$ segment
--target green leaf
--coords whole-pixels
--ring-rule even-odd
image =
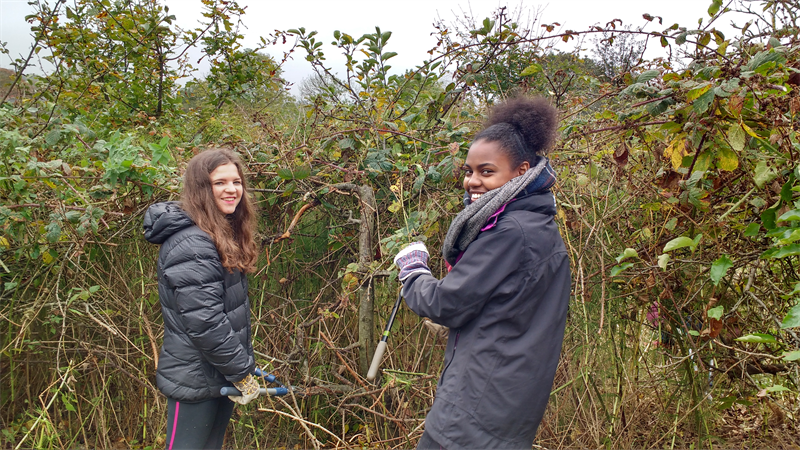
[[[788,211],[777,218],[777,221],[800,221],[800,209],[796,209]]]
[[[784,329],[800,327],[800,304],[799,304],[792,307],[784,318],[781,324],[781,328]]]
[[[782,200],[787,203],[790,203],[792,200],[792,183],[791,179],[785,183],[782,187],[780,195]]]
[[[670,241],[666,244],[663,250],[665,253],[673,250],[685,247],[689,247],[695,244],[693,240],[685,236],[681,236]]]
[[[712,0],[712,2],[708,9],[708,15],[712,17],[716,15],[719,11],[722,5],[722,0]]]
[[[767,230],[771,230],[776,228],[776,211],[774,208],[770,208],[766,210],[761,214],[762,223]]]
[[[656,70],[647,70],[638,76],[636,80],[636,83],[645,83],[655,78],[660,75],[660,71]]]
[[[61,135],[61,129],[59,128],[54,128],[46,134],[45,139],[46,144],[51,147],[55,145],[60,139]]]
[[[682,33],[676,37],[675,42],[678,45],[683,45],[686,41],[688,33],[686,32],[684,32]]]
[[[784,352],[782,356],[783,356],[783,360],[790,361],[795,361],[800,360],[800,351],[791,351],[789,352]]]
[[[541,65],[536,63],[534,63],[525,68],[520,74],[520,76],[525,77],[534,75],[543,71],[543,69]]]
[[[692,103],[694,111],[698,114],[702,114],[706,112],[711,104],[715,97],[714,90],[710,89],[696,99]]]
[[[733,264],[729,257],[727,255],[723,255],[711,264],[710,275],[714,285],[718,285],[719,281],[724,277],[727,271]]]
[[[754,181],[758,188],[762,188],[768,183],[777,177],[778,175],[777,171],[767,165],[766,161],[762,159],[762,160],[757,163],[755,170],[754,177]]]
[[[729,171],[733,171],[737,169],[739,165],[739,160],[737,154],[733,150],[723,147],[717,151],[717,166],[720,170]]]
[[[292,175],[293,179],[298,180],[302,180],[306,178],[311,175],[311,167],[307,166],[303,166],[296,168],[292,173]]]
[[[778,259],[790,256],[800,255],[800,244],[792,244],[787,246],[786,246],[779,249],[775,252],[769,256],[774,259]]]
[[[619,263],[628,258],[634,257],[638,257],[638,253],[634,249],[630,248],[626,248],[615,260]]]
[[[727,137],[732,149],[737,151],[741,151],[744,149],[746,142],[746,135],[744,129],[737,123],[735,123],[730,126],[727,133]]]
[[[781,385],[775,385],[767,388],[766,389],[767,392],[780,392],[789,391],[789,389]]]
[[[759,224],[754,222],[749,225],[748,226],[745,230],[744,232],[744,236],[748,237],[752,237],[757,235],[760,230],[760,226]]]
[[[781,296],[784,299],[789,299],[796,295],[800,294],[800,282],[797,282],[794,286],[793,291],[785,295]]]
[[[284,180],[291,180],[293,177],[292,172],[290,169],[286,168],[278,168],[276,172],[279,177]]]
[[[722,306],[718,306],[708,310],[707,314],[709,318],[713,319],[720,320],[724,312],[724,307]]]
[[[746,70],[756,71],[760,67],[768,63],[781,63],[785,61],[785,57],[781,54],[772,49],[760,52],[753,56],[745,67]]]
[[[754,333],[745,335],[735,339],[737,341],[751,343],[775,343],[777,342],[774,336],[768,334],[762,333]]]
[[[662,270],[666,270],[667,268],[668,263],[670,259],[670,255],[668,254],[661,254],[657,259],[657,263],[660,268],[662,268]]]
[[[611,268],[610,273],[611,276],[613,277],[617,275],[623,271],[633,266],[635,264],[631,263],[622,263],[624,264],[617,265]]]
[[[677,218],[672,218],[665,224],[664,228],[671,231],[674,230],[677,225]]]
[[[696,337],[700,335],[698,331],[694,330],[688,330],[688,334]]]

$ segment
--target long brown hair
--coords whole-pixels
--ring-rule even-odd
[[[247,185],[244,175],[240,158],[228,148],[214,148],[206,150],[192,158],[187,166],[184,177],[184,185],[181,198],[181,206],[200,229],[209,234],[215,244],[223,266],[229,270],[238,269],[245,273],[254,271],[257,258],[257,249],[254,239],[254,233],[256,228],[254,208],[249,198]],[[234,212],[227,216],[218,209],[213,193],[209,175],[220,166],[230,163],[236,165],[242,184],[242,197]]]

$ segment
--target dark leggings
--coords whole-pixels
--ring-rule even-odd
[[[166,450],[191,449],[222,449],[226,428],[232,414],[234,403],[227,397],[220,397],[196,403],[189,403],[168,399],[167,433]]]

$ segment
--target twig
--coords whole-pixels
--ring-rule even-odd
[[[340,443],[346,446],[346,443],[343,441],[336,435],[320,425],[313,422],[308,421],[300,417],[285,412],[270,408],[263,408],[259,407],[257,411],[273,413],[287,417],[297,421],[305,427],[305,425],[309,425],[319,429],[333,437]],[[311,434],[309,429],[309,434],[313,440],[312,442],[319,443],[319,441]]]

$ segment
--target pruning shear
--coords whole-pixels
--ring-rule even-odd
[[[266,372],[259,368],[255,368],[254,375],[257,377],[262,378],[268,383],[276,383],[280,387],[270,388],[259,388],[259,396],[282,396],[288,394],[289,389],[277,380],[276,376]],[[228,387],[222,387],[219,393],[223,396],[240,396],[241,392],[236,388],[232,386]]]

